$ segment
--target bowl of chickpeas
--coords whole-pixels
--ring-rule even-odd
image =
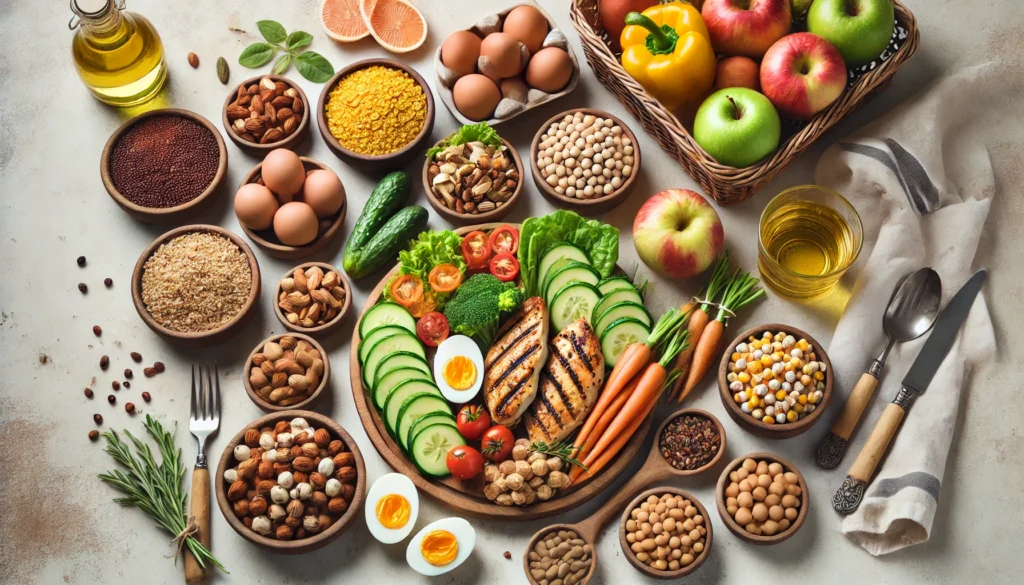
[[[720,516],[727,527],[741,539],[757,544],[771,545],[784,541],[797,532],[805,522],[809,506],[809,496],[803,475],[788,461],[774,454],[763,452],[756,452],[737,458],[727,465],[718,482],[716,492],[716,502]]]
[[[620,542],[625,556],[636,569],[649,576],[661,579],[676,579],[690,574],[697,570],[709,556],[712,543],[712,526],[706,509],[695,497],[680,489],[667,486],[662,486],[647,490],[638,495],[625,509],[620,526]]]
[[[764,324],[744,331],[727,346],[721,361],[718,380],[721,400],[729,415],[737,424],[753,434],[763,438],[780,439],[792,438],[805,432],[820,418],[832,395],[833,375],[829,358],[818,342],[804,331],[783,324]]]

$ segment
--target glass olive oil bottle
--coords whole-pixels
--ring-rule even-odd
[[[116,106],[131,106],[145,102],[157,95],[166,81],[167,71],[160,38],[150,22],[142,16],[124,10],[124,0],[71,0],[71,8],[75,15],[69,23],[69,28],[76,30],[72,45],[73,56],[77,70],[84,83],[95,97],[105,103]]]

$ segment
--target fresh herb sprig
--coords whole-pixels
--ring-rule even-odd
[[[551,444],[541,441],[535,441],[530,446],[530,450],[539,453],[549,456],[557,457],[570,466],[580,467],[585,472],[589,471],[587,467],[573,456],[575,448],[571,443],[561,441]]]
[[[238,59],[239,64],[248,68],[258,68],[270,62],[279,52],[283,52],[274,63],[271,73],[279,75],[287,71],[293,63],[301,75],[310,81],[318,83],[326,82],[334,73],[334,68],[324,57],[313,51],[301,51],[312,43],[314,37],[309,33],[302,31],[295,31],[289,34],[280,23],[270,20],[262,20],[255,23],[266,42],[257,42],[244,49]]]
[[[181,461],[181,450],[175,447],[173,434],[164,430],[163,425],[147,414],[145,424],[148,434],[157,442],[162,462],[157,463],[148,444],[124,431],[134,446],[135,454],[114,430],[102,434],[107,442],[106,452],[127,470],[116,469],[99,475],[100,479],[125,493],[125,497],[115,498],[114,501],[126,507],[138,507],[155,520],[157,524],[178,538],[189,528],[186,512],[187,495],[182,484],[185,468]],[[183,546],[189,549],[204,570],[211,564],[228,574],[228,572],[206,547],[192,536],[187,535]]]

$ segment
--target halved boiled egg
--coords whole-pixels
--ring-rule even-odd
[[[389,473],[377,479],[371,487],[367,495],[365,513],[367,525],[372,535],[379,541],[385,544],[391,544],[399,542],[409,535],[417,520],[419,504],[418,493],[412,481],[404,475],[397,473]]]
[[[448,338],[439,345],[436,351],[433,364],[434,379],[444,398],[451,402],[460,404],[468,402],[474,398],[480,390],[484,375],[482,352],[472,339],[463,335],[456,335]]]
[[[475,530],[465,519],[454,517],[439,519],[421,529],[410,542],[407,548],[407,561],[412,569],[426,576],[437,576],[448,572],[462,564],[470,555],[475,545]]]

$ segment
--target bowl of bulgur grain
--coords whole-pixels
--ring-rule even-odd
[[[222,341],[237,333],[251,315],[260,291],[260,273],[257,261],[252,251],[239,236],[215,225],[188,225],[170,231],[158,237],[139,257],[132,276],[132,299],[138,314],[151,329],[167,339],[184,346],[203,346]]]

